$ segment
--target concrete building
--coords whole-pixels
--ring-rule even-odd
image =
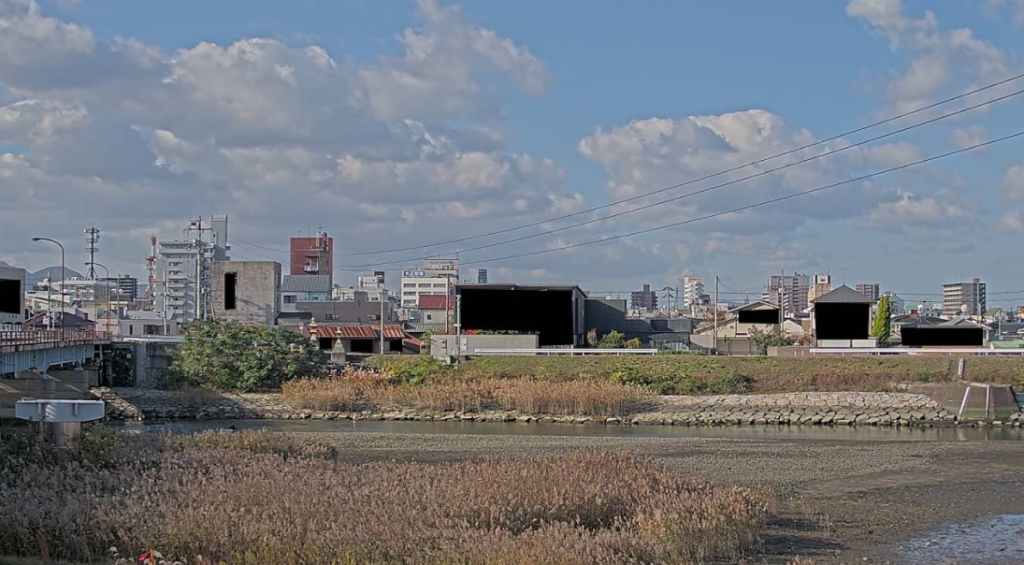
[[[809,292],[811,284],[810,276],[797,273],[791,275],[769,275],[762,300],[780,305],[786,314],[793,314],[802,312],[808,308],[809,302]]]
[[[418,308],[420,316],[419,322],[430,329],[440,329],[444,327],[450,332],[454,332],[454,316],[456,301],[456,297],[452,295],[439,296],[421,295],[419,301]]]
[[[0,324],[21,325],[25,320],[25,285],[26,271],[20,268],[0,266]]]
[[[943,285],[942,313],[944,317],[950,318],[964,314],[968,316],[982,316],[987,309],[986,284],[982,282],[977,277],[970,282],[952,283]]]
[[[119,277],[101,278],[100,281],[107,282],[111,284],[116,290],[116,294],[118,301],[134,302],[139,297],[138,286],[138,279],[132,276],[124,275]]]
[[[125,312],[118,321],[118,335],[131,337],[142,336],[178,335],[178,325],[176,320],[165,320],[160,312],[136,310]]]
[[[593,332],[599,338],[613,331],[624,334],[626,340],[637,338],[647,347],[662,347],[672,349],[686,349],[689,345],[689,338],[697,321],[690,318],[636,318],[628,316],[626,300],[611,298],[585,298],[585,333]]]
[[[810,288],[808,290],[808,304],[812,303],[816,298],[825,294],[833,290],[831,282],[831,278],[830,274],[815,274],[811,280]]]
[[[369,294],[364,291],[355,291],[352,300],[335,300],[323,302],[296,302],[295,307],[298,312],[310,314],[312,320],[321,325],[358,324],[366,324],[379,323],[382,309],[382,303],[379,299],[371,300]],[[385,321],[390,321],[394,319],[392,306],[385,291],[383,309]]]
[[[477,284],[486,284],[488,281],[488,273],[487,269],[478,269],[477,274]]]
[[[630,307],[633,312],[652,312],[658,309],[658,298],[655,291],[652,291],[650,284],[644,283],[642,291],[634,291],[630,293]]]
[[[316,275],[327,276],[331,282],[329,287],[333,286],[333,240],[325,231],[319,230],[315,237],[294,237],[290,239],[290,275],[296,276],[307,275]]]
[[[459,281],[460,260],[458,257],[452,258],[435,257],[423,259],[423,270],[426,277],[448,278],[454,283]]]
[[[331,281],[330,277],[326,275],[284,275],[281,287],[282,312],[297,312],[296,304],[300,302],[325,302],[331,300],[332,296]]]
[[[880,283],[860,283],[855,286],[856,291],[873,300],[876,301],[880,298]]]
[[[778,305],[761,299],[729,310],[721,317],[716,325],[713,320],[704,322],[690,338],[693,344],[707,350],[716,350],[720,353],[728,355],[755,355],[759,353],[756,345],[750,336],[754,330],[764,332],[780,327],[781,313]]]
[[[276,326],[281,309],[281,280],[282,268],[280,263],[273,261],[213,261],[211,271],[211,298],[213,318],[231,320],[250,325]]]
[[[205,317],[211,312],[210,291],[210,261],[228,261],[228,216],[213,216],[209,227],[199,222],[192,222],[185,232],[191,239],[159,241],[155,269],[156,288],[155,307],[157,311],[165,312],[169,319],[175,319],[181,324],[186,324],[198,317]]]
[[[419,297],[423,295],[443,296],[452,292],[456,281],[446,277],[428,276],[425,270],[404,270],[401,282],[401,307],[412,312],[418,307]]]
[[[377,271],[372,274],[359,275],[357,278],[357,285],[353,287],[336,287],[332,289],[332,296],[334,300],[341,301],[351,301],[356,300],[356,293],[361,293],[365,294],[365,299],[372,301],[388,300],[394,298],[390,292],[385,288],[385,273],[382,271]]]

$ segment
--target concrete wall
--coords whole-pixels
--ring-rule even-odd
[[[757,355],[759,354],[753,341],[746,337],[718,337],[717,349],[719,353],[727,355]],[[703,334],[701,335],[691,335],[690,338],[691,343],[705,349],[712,350],[715,345],[714,334]]]
[[[281,309],[281,264],[273,261],[213,261],[211,272],[211,300],[214,319],[225,319],[247,324],[275,326]],[[226,309],[225,275],[229,273],[236,273],[235,299],[235,309]]]
[[[461,355],[473,356],[476,348],[532,349],[539,348],[538,343],[539,339],[537,335],[463,335],[461,345]],[[455,335],[432,335],[430,352],[433,356],[454,356],[457,352]]]
[[[297,302],[296,307],[299,312],[309,312],[318,323],[355,324],[368,324],[379,323],[379,317],[381,313],[381,302],[360,298],[358,294],[355,301]],[[391,302],[384,302],[384,309],[385,322],[392,320],[391,309]]]

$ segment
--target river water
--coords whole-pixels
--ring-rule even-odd
[[[264,430],[295,433],[354,433],[523,435],[546,436],[592,437],[764,439],[823,441],[1019,441],[1024,439],[1024,429],[1011,427],[993,428],[949,427],[913,428],[828,426],[723,426],[717,427],[695,426],[615,426],[600,424],[562,424],[477,422],[308,420],[202,420],[146,424],[141,426],[125,425],[126,429],[147,433],[152,432],[191,433],[207,430]]]

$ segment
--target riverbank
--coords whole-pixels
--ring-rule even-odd
[[[323,411],[311,410],[288,403],[281,394],[242,394],[199,391],[168,391],[128,388],[99,388],[92,393],[107,402],[107,419],[117,421],[268,419],[289,420],[394,420],[513,422],[543,422],[573,424],[640,425],[766,425],[795,424],[837,426],[859,425],[874,426],[953,425],[962,424],[955,415],[924,395],[903,393],[871,392],[801,393],[699,396],[655,396],[641,408],[623,416],[605,418],[575,415],[541,414],[486,410],[480,412],[423,410],[401,406],[369,406],[353,411]],[[1018,413],[991,425],[1021,426],[1021,417]]]

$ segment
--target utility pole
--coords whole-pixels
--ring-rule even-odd
[[[780,330],[784,323],[785,295],[785,279],[784,268],[781,272],[779,295],[780,299],[780,314],[779,318]]]
[[[381,289],[380,296],[380,351],[381,355],[385,355],[385,324],[384,317],[385,309],[384,304],[385,300],[385,293],[383,289]]]
[[[719,291],[719,277],[716,273],[715,278],[715,297],[712,311],[714,318],[714,354],[717,355],[718,351],[718,313]]]
[[[456,295],[456,321],[455,325],[456,333],[456,344],[455,349],[457,358],[461,356],[462,349],[461,346],[461,295]]]
[[[185,230],[186,234],[194,231],[198,233],[198,238],[193,241],[193,245],[196,251],[196,270],[195,293],[195,319],[204,319],[206,314],[205,300],[208,294],[204,277],[205,253],[203,235],[204,231],[213,231],[213,227],[207,228],[203,228],[202,222],[204,221],[200,215],[197,220],[190,222],[190,226]]]
[[[445,299],[445,334],[450,336],[450,330],[449,323],[451,311],[450,296],[450,278],[446,276],[445,278],[446,282]]]

